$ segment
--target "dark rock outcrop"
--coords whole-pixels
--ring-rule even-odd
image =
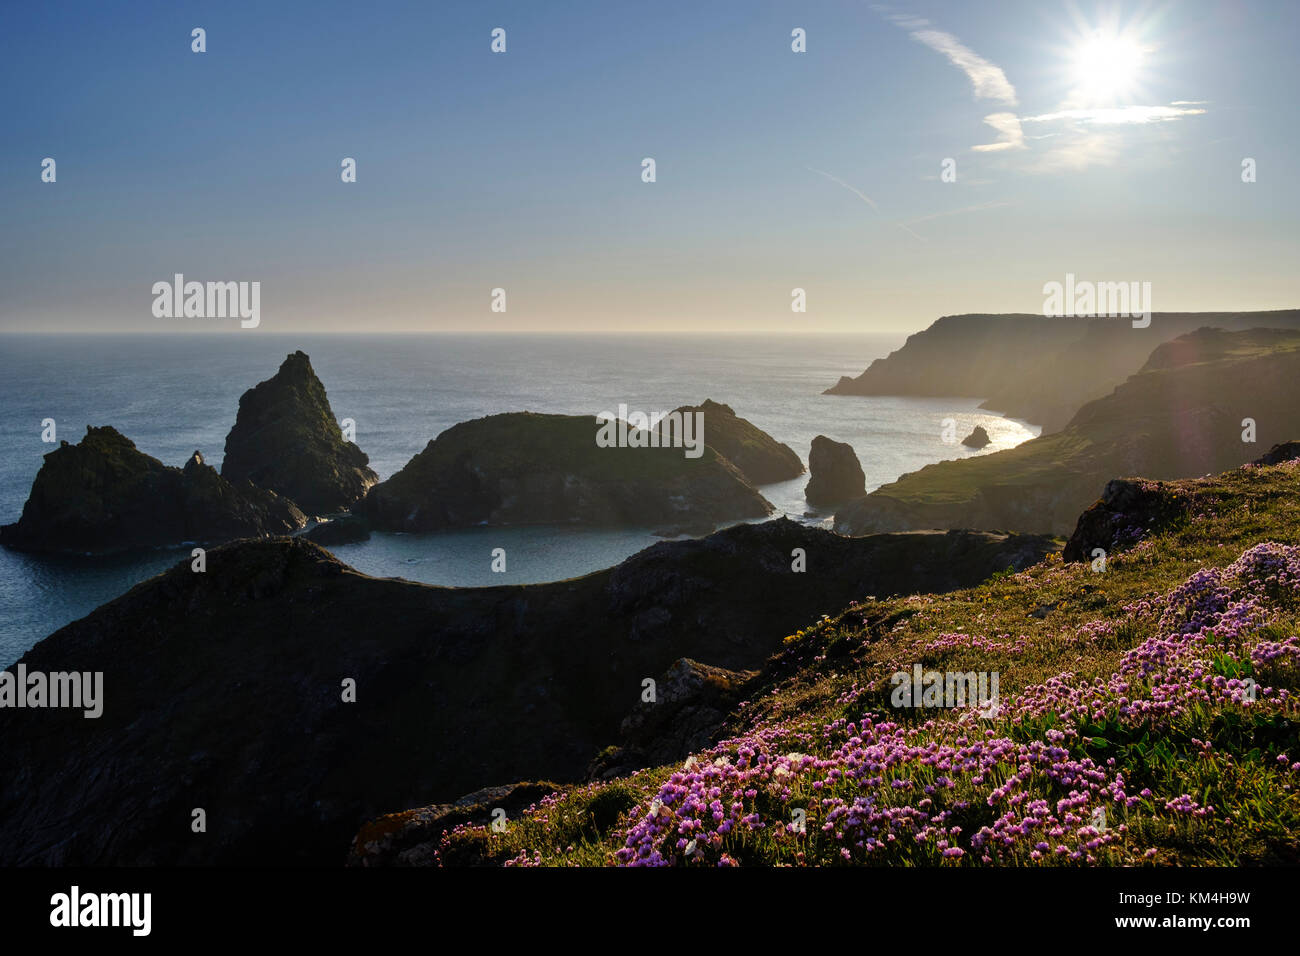
[[[1063,431],[1030,440],[1012,449],[929,465],[882,487],[836,511],[835,529],[844,534],[954,527],[1071,533],[1080,514],[1113,476],[1141,474],[1157,481],[1196,477],[1230,470],[1257,456],[1258,445],[1243,441],[1244,420],[1254,420],[1257,441],[1268,445],[1300,433],[1300,406],[1295,403],[1295,382],[1300,379],[1300,332],[1260,329],[1230,333],[1205,328],[1156,348],[1148,365],[1107,396],[1082,407]]]
[[[795,452],[787,445],[779,442],[747,420],[737,416],[730,406],[706,399],[700,406],[685,406],[675,411],[685,414],[701,412],[703,416],[705,442],[733,464],[748,481],[756,485],[793,479],[804,473],[803,463]]]
[[[698,458],[687,457],[682,447],[598,447],[597,426],[594,416],[571,416],[522,412],[501,414],[464,422],[445,430],[391,478],[372,488],[360,509],[378,530],[431,531],[478,525],[577,524],[655,527],[662,525],[690,527],[768,515],[773,508],[731,463],[705,444]]]
[[[983,448],[991,443],[991,439],[985,429],[977,424],[969,436],[963,439],[961,444],[965,446],[977,449]]]
[[[758,671],[731,671],[682,657],[656,681],[656,699],[652,702],[641,700],[620,725],[620,746],[607,749],[588,767],[587,776],[593,779],[606,779],[646,767],[660,766],[683,759],[689,754],[708,748],[717,738],[719,731],[742,697],[746,684]]]
[[[440,838],[448,830],[460,825],[490,826],[497,811],[504,811],[506,819],[512,819],[548,795],[567,790],[565,786],[544,782],[526,782],[483,788],[448,804],[440,804],[386,815],[363,826],[354,838],[346,864],[356,867],[500,865],[504,860],[486,853],[472,859],[443,859],[438,856]]]
[[[362,542],[369,539],[371,535],[371,526],[365,518],[350,515],[320,523],[303,534],[305,538],[326,547],[334,545]]]
[[[968,587],[1007,567],[1024,568],[1055,548],[1050,540],[969,533],[897,535],[850,539],[784,520],[728,528],[705,539],[657,544],[607,571],[553,584],[483,588],[443,588],[361,575],[301,537],[241,542],[208,551],[206,573],[192,573],[187,560],[41,641],[18,662],[31,671],[103,672],[103,714],[94,720],[68,710],[0,708],[0,739],[6,771],[0,778],[0,865],[191,864],[340,864],[358,827],[384,813],[449,801],[494,780],[579,780],[595,754],[617,739],[623,719],[640,701],[643,678],[660,675],[683,656],[735,671],[757,666],[778,648],[786,635],[862,596]],[[207,833],[193,834],[188,825],[195,806],[207,810]],[[791,570],[792,549],[806,549],[807,574]],[[355,681],[355,702],[344,701],[345,681]]]
[[[838,442],[819,434],[812,440],[809,458],[810,480],[805,490],[805,497],[812,505],[823,505],[836,504],[865,495],[865,476],[854,450],[848,443]]]
[[[1300,441],[1293,440],[1274,445],[1269,451],[1252,463],[1258,466],[1269,466],[1300,458]]]
[[[1114,479],[1106,484],[1102,497],[1080,515],[1075,530],[1068,541],[1062,555],[1065,562],[1083,562],[1093,560],[1093,550],[1099,548],[1109,554],[1122,549],[1150,531],[1157,530],[1182,511],[1165,483],[1134,479]]]
[[[361,499],[379,478],[368,466],[368,456],[354,444],[344,440],[323,386],[312,369],[308,355],[298,350],[288,356],[274,376],[242,394],[237,419],[226,439],[221,475],[232,481],[246,480],[290,498],[309,514],[327,514],[345,510]]]
[[[227,482],[195,452],[183,469],[169,466],[139,451],[131,441],[110,426],[88,428],[85,437],[76,446],[66,442],[45,456],[19,521],[0,529],[0,541],[8,547],[29,551],[100,553],[146,547],[230,541],[235,538],[285,534],[302,527],[306,519],[292,502],[246,482]]]

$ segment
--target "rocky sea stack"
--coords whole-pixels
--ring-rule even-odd
[[[379,477],[368,466],[368,456],[354,444],[344,440],[324,388],[305,353],[297,351],[289,355],[274,376],[244,393],[240,400],[237,419],[226,439],[221,475],[230,480],[246,480],[290,498],[309,514],[327,514],[345,510],[361,499]]]
[[[19,550],[97,553],[143,547],[228,541],[232,539],[289,533],[305,525],[305,517],[291,501],[245,482],[231,482],[222,477],[195,452],[183,469],[169,466],[139,451],[134,443],[111,427],[90,427],[80,444],[61,443],[61,447],[46,455],[18,522],[0,529],[0,542]]]
[[[802,461],[788,445],[779,442],[747,420],[738,417],[730,406],[706,399],[701,405],[683,407],[676,410],[684,414],[699,412],[703,414],[705,442],[733,464],[749,482],[758,485],[767,484],[796,478],[805,472]]]
[[[517,412],[476,419],[448,428],[391,478],[372,488],[361,508],[378,530],[431,531],[468,526],[569,523],[612,526],[709,525],[716,522],[766,516],[773,508],[727,459],[703,445],[697,458],[688,457],[683,448],[601,447],[596,444],[597,426],[594,416],[570,416]]]
[[[812,440],[809,458],[810,479],[804,494],[810,504],[819,505],[839,503],[865,495],[865,477],[858,459],[851,445],[835,441],[820,434]]]
[[[985,428],[977,425],[970,434],[962,441],[962,445],[968,447],[976,449],[980,449],[985,447],[992,442]]]

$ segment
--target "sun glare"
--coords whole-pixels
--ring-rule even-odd
[[[1074,79],[1077,91],[1093,101],[1114,99],[1132,92],[1141,66],[1143,51],[1139,43],[1130,36],[1099,31],[1079,42],[1074,55]]]

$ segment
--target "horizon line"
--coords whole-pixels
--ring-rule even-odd
[[[314,329],[295,331],[258,331],[261,337],[328,336],[355,337],[460,335],[467,336],[566,336],[604,337],[703,336],[717,335],[728,336],[775,337],[912,335],[905,329],[866,331],[815,329],[797,331],[716,329],[611,330],[556,329],[542,330],[492,330],[470,329],[348,331]],[[0,335],[21,336],[85,336],[124,337],[143,336],[181,338],[190,337],[242,336],[252,330],[230,329],[222,331],[164,331],[128,330],[108,331],[83,329],[55,330],[0,329]]]

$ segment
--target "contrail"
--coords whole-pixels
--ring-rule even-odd
[[[883,214],[875,201],[858,189],[829,173],[812,167],[805,168],[824,177],[850,191],[867,203],[875,212],[883,218]],[[894,222],[893,224],[921,242],[927,241],[904,223]]]
[[[869,205],[880,215],[880,210],[878,206],[869,196],[835,176],[829,173],[810,167],[806,167],[808,170],[823,176],[835,183],[849,190],[866,202]]]

